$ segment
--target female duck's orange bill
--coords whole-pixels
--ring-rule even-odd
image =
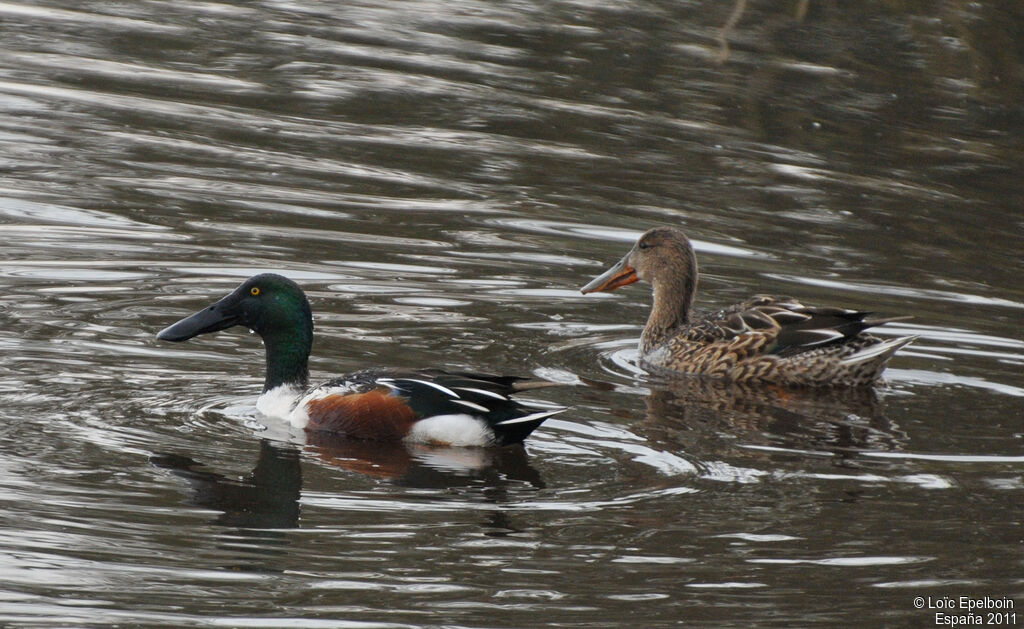
[[[581,293],[586,294],[593,292],[609,292],[638,281],[638,277],[635,270],[628,262],[629,256],[627,256],[603,273],[581,288]]]

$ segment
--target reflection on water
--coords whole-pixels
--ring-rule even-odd
[[[275,445],[262,438],[258,458],[251,473],[239,480],[229,479],[218,473],[205,470],[201,464],[183,456],[171,454],[154,455],[150,460],[153,465],[171,471],[188,482],[193,492],[192,501],[195,505],[223,512],[215,522],[221,525],[246,528],[269,529],[293,528],[297,526],[300,512],[299,501],[302,479],[298,450]]]
[[[0,2],[0,624],[7,626],[502,626],[651,624],[831,626],[921,625],[929,620],[911,604],[914,596],[1008,596],[1021,605],[1018,508],[1022,474],[1021,205],[1023,201],[1019,3],[806,4],[799,19],[790,7],[749,3],[729,34],[729,61],[715,62],[733,3],[361,3],[46,3]],[[379,365],[533,374],[567,383],[542,397],[573,409],[545,423],[522,448],[490,451],[306,442],[264,424],[253,405],[262,380],[263,350],[243,333],[170,352],[153,342],[153,333],[256,272],[279,271],[307,287],[316,315],[315,379]],[[681,225],[693,238],[703,269],[697,308],[712,310],[755,293],[790,294],[804,302],[913,315],[885,333],[921,337],[892,361],[884,388],[856,394],[739,389],[701,381],[660,382],[635,368],[636,342],[650,303],[645,292],[583,297],[576,291],[624,244],[658,223]]]
[[[858,452],[900,450],[907,440],[907,435],[894,426],[884,415],[884,407],[875,390],[788,390],[772,388],[755,388],[695,379],[678,379],[653,390],[647,397],[647,425],[662,435],[661,439],[683,440],[675,447],[690,452],[698,452],[724,435],[742,439],[745,444],[771,444],[781,448],[822,450],[856,461]]]

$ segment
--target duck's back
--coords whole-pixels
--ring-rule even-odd
[[[701,375],[738,382],[760,382],[796,386],[857,386],[870,384],[878,378],[887,361],[895,351],[912,341],[913,337],[883,340],[864,332],[867,328],[901,318],[872,318],[869,312],[823,307],[808,307],[791,298],[761,295],[727,308],[696,318],[689,324],[667,333],[662,340],[641,355],[643,366],[661,372]]]
[[[546,419],[565,409],[548,405],[537,405],[510,397],[516,392],[553,384],[528,378],[449,372],[438,370],[364,370],[329,381],[308,392],[294,407],[292,422],[308,431],[326,432],[382,441],[404,441],[450,445],[502,445],[520,442]]]

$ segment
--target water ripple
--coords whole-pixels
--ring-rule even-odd
[[[53,0],[46,6],[0,1],[0,426],[0,625],[352,627],[602,625],[673,624],[692,607],[708,627],[762,623],[813,627],[920,622],[906,601],[912,592],[967,586],[1011,593],[1020,572],[1005,550],[1019,535],[1013,495],[1021,489],[1019,406],[1024,348],[1019,335],[1019,212],[1018,69],[1004,53],[1015,34],[1000,7],[941,3],[892,16],[813,3],[800,20],[778,6],[750,4],[730,35],[732,58],[710,64],[728,8],[682,3],[295,3],[75,3]],[[306,286],[316,313],[317,339],[311,369],[318,380],[367,366],[432,367],[540,375],[566,384],[535,393],[540,400],[571,407],[514,449],[445,449],[331,441],[268,421],[253,406],[263,379],[263,347],[242,329],[173,346],[154,340],[155,332],[266,269],[283,272]],[[704,382],[665,383],[638,369],[635,346],[651,297],[645,289],[584,298],[577,287],[626,252],[641,231],[658,224],[683,225],[702,257],[701,308],[715,308],[759,291],[916,317],[878,331],[920,338],[892,361],[887,387],[861,395],[738,390]],[[872,597],[843,588],[852,580],[872,586]]]

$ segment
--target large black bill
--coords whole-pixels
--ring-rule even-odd
[[[223,300],[181,320],[158,333],[157,339],[166,341],[181,342],[202,334],[215,332],[237,325],[237,317],[234,313],[234,308]]]

